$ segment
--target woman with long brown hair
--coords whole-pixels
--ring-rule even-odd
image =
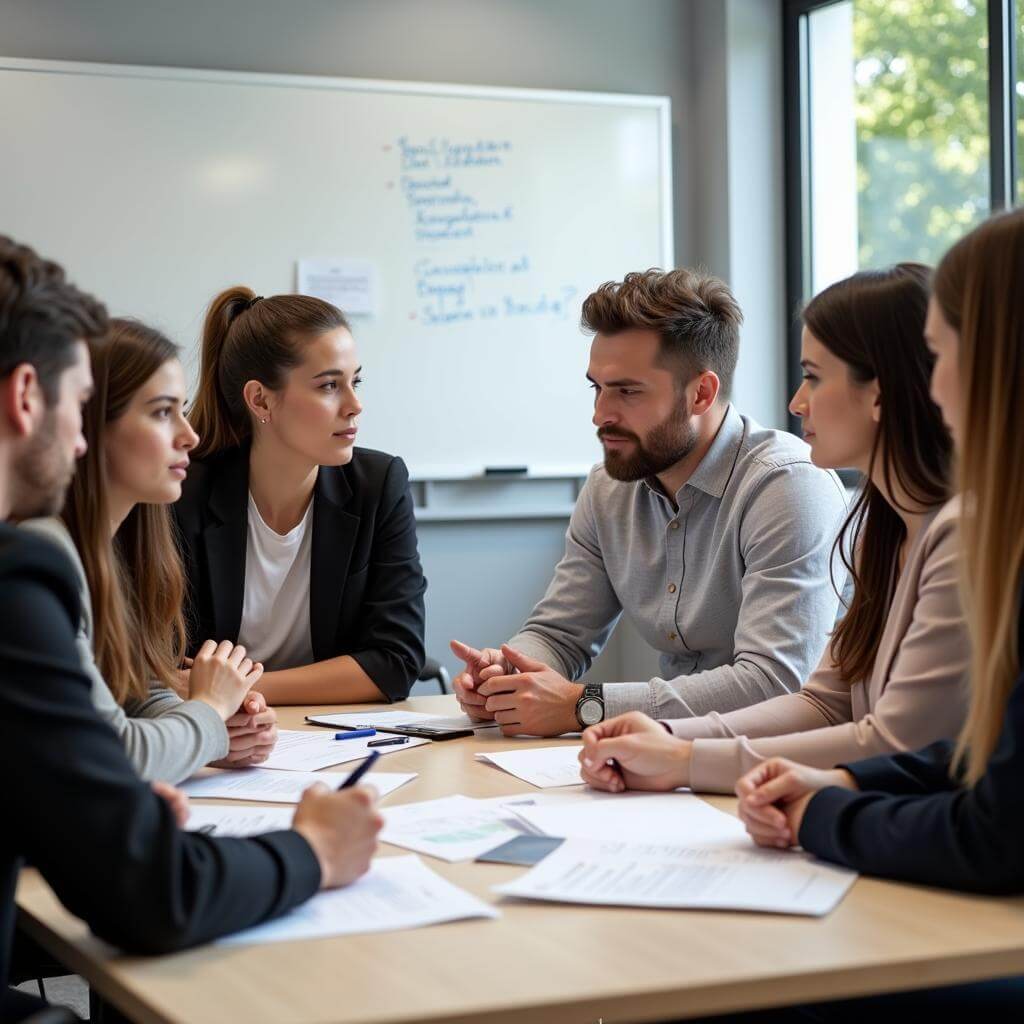
[[[765,762],[739,781],[740,815],[760,845],[784,847],[797,842],[807,851],[866,873],[913,882],[988,893],[1024,894],[1024,677],[1021,654],[1024,647],[1024,462],[1015,446],[1024,435],[1024,310],[1019,293],[1024,276],[1024,209],[994,216],[953,246],[936,269],[926,337],[937,358],[931,388],[955,439],[963,504],[961,532],[963,596],[971,640],[970,707],[957,742],[939,742],[919,752],[871,759],[824,772],[778,758]],[[894,1008],[927,1010],[927,1020],[962,1020],[964,1011],[983,1010],[983,1020],[1019,1020],[1024,1009],[1024,978],[885,998]],[[855,1019],[879,1000],[826,1006],[816,1019]]]
[[[241,766],[265,760],[276,736],[272,713],[257,695],[246,695],[263,671],[235,644],[205,642],[190,670],[182,671],[187,641],[182,609],[185,583],[167,504],[178,499],[196,437],[184,417],[184,378],[176,347],[160,333],[134,320],[115,319],[107,336],[89,343],[95,391],[84,411],[83,432],[89,448],[79,463],[60,519],[31,520],[26,525],[61,545],[78,571],[83,611],[78,640],[80,657],[91,680],[94,705],[119,734],[135,767],[144,778],[178,782],[209,762]],[[176,692],[187,685],[191,699],[183,700]]]
[[[860,272],[823,290],[803,309],[802,356],[804,379],[789,407],[801,420],[814,463],[823,468],[857,468],[863,475],[863,486],[836,541],[835,554],[845,562],[854,582],[851,601],[821,660],[801,690],[731,712],[660,723],[636,712],[587,729],[581,756],[584,780],[600,790],[669,789],[687,785],[699,791],[731,792],[742,773],[772,756],[787,756],[827,768],[839,761],[911,749],[956,733],[963,723],[966,634],[957,588],[957,502],[948,500],[952,440],[928,391],[933,360],[923,340],[930,270],[918,264],[901,264],[887,270]]]
[[[259,296],[239,285],[216,296],[208,309],[203,334],[200,384],[189,419],[201,438],[181,501],[174,508],[185,558],[193,636],[223,635],[245,645],[267,670],[258,686],[270,704],[329,704],[406,698],[423,665],[424,589],[408,475],[401,458],[355,446],[361,404],[357,396],[362,370],[347,319],[339,309],[317,298],[299,295]]]

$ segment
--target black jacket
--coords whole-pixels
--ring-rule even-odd
[[[949,775],[954,745],[945,740],[917,752],[871,758],[845,767],[857,780],[861,792],[829,787],[809,801],[798,840],[811,853],[870,874],[963,890],[999,894],[1024,894],[1024,667],[1010,695],[1002,732],[982,778],[971,788],[962,787]],[[1022,600],[1019,648],[1024,653],[1024,604]]]
[[[6,1019],[5,998],[15,908],[14,889],[19,866],[26,860],[38,868],[67,908],[86,921],[98,936],[132,953],[162,953],[184,948],[281,914],[311,896],[319,887],[320,869],[307,841],[293,831],[272,833],[253,839],[216,839],[180,832],[168,807],[132,770],[119,739],[92,707],[89,678],[82,671],[75,643],[80,608],[72,568],[58,548],[26,532],[0,523],[0,773],[6,781],[5,823],[0,840],[0,1019]]]
[[[309,605],[312,647],[316,662],[350,654],[390,701],[406,699],[424,664],[424,594],[426,586],[418,556],[415,521],[407,471],[401,459],[379,452],[356,447],[351,463],[340,467],[320,467],[313,497],[311,572]],[[247,536],[249,447],[227,449],[191,465],[181,498],[174,509],[188,584],[188,615],[190,655],[207,639],[237,641],[243,609]]]

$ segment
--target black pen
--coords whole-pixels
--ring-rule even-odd
[[[408,737],[400,736],[391,738],[372,740],[366,744],[367,748],[380,747],[384,746],[404,744],[408,742]]]
[[[369,755],[337,788],[341,790],[352,787],[357,784],[380,756],[379,751],[373,750]]]

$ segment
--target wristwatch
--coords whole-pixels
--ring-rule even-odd
[[[576,717],[581,729],[599,723],[604,719],[605,711],[603,696],[603,686],[599,684],[586,684],[580,697],[576,704],[575,711]]]

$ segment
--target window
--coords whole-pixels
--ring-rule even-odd
[[[1024,182],[1015,169],[1024,165],[1024,120],[1016,120],[1016,109],[1024,113],[1024,82],[1015,70],[1024,67],[1024,0],[785,0],[786,67],[788,286],[791,309],[829,284],[858,270],[906,260],[934,263],[953,242],[992,211],[1011,204]],[[799,337],[795,327],[790,336],[790,372],[796,385]]]
[[[1017,44],[1016,57],[1016,78],[1015,89],[1017,129],[1017,168],[1018,174],[1016,192],[1016,199],[1019,203],[1024,197],[1024,3],[1018,3],[1016,33]]]

